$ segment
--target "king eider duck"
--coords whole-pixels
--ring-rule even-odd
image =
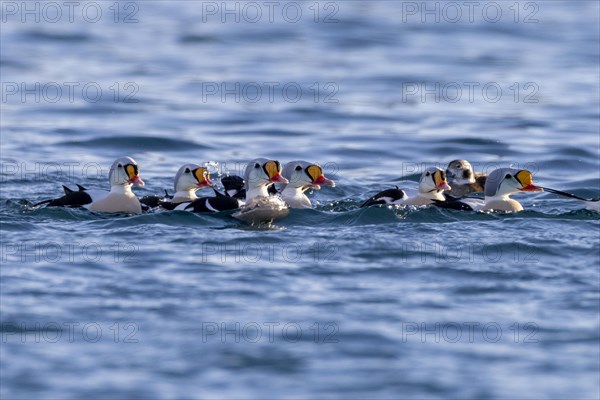
[[[63,186],[65,195],[57,199],[43,201],[37,205],[45,204],[50,207],[82,207],[95,212],[124,213],[138,214],[142,212],[142,208],[140,202],[131,189],[133,185],[144,186],[144,183],[139,175],[137,162],[132,157],[123,157],[116,160],[112,165],[109,172],[109,180],[111,187],[110,191],[102,190],[89,190],[77,184],[79,190],[75,191]]]
[[[452,189],[445,194],[455,197],[462,197],[474,193],[483,193],[487,176],[486,174],[479,173],[475,173],[470,163],[465,160],[453,160],[448,165],[446,172],[449,183]]]
[[[198,197],[195,192],[202,188],[213,186],[208,170],[204,167],[194,164],[185,164],[177,171],[174,181],[174,187],[175,193],[173,197],[170,201],[161,202],[160,206],[167,210],[176,210],[189,211],[199,213],[227,211],[236,209],[240,207],[240,202],[235,198],[223,195],[219,193],[215,190],[216,196],[208,197]]]
[[[209,176],[206,172],[206,168],[200,166],[195,164],[186,164],[179,169],[175,177],[174,184],[175,195],[171,197],[165,189],[165,196],[150,195],[142,197],[140,201],[143,207],[146,206],[150,208],[160,207],[163,204],[168,202],[181,203],[185,201],[191,201],[197,198],[195,193],[199,188],[210,187],[212,183]]]
[[[512,168],[501,168],[493,171],[487,178],[485,188],[485,199],[471,198],[467,198],[455,199],[450,201],[437,203],[436,205],[443,208],[447,208],[477,211],[494,211],[517,212],[524,210],[522,205],[515,200],[508,197],[512,194],[519,192],[538,192],[544,190],[540,187],[533,185],[533,180],[531,172],[527,170],[520,170]]]
[[[523,211],[522,205],[508,196],[518,192],[536,192],[543,191],[543,189],[533,184],[533,178],[531,172],[527,170],[519,170],[512,168],[500,168],[491,172],[486,181],[485,190],[485,204],[481,210],[485,211],[489,210],[514,212]]]
[[[272,160],[265,158],[256,158],[247,164],[244,175],[246,195],[245,199],[247,203],[255,198],[266,197],[271,197],[268,188],[272,183],[278,183],[287,184],[288,180],[281,175],[282,170],[280,161]]]
[[[418,193],[414,196],[410,197],[402,190],[398,188],[394,189],[389,189],[378,193],[362,204],[361,208],[379,204],[396,205],[405,205],[420,206],[432,204],[438,202],[445,202],[447,199],[442,192],[451,188],[446,181],[446,175],[444,171],[436,167],[430,167],[423,172],[420,178],[418,189]]]
[[[304,161],[293,161],[286,164],[283,170],[283,176],[290,182],[282,187],[281,196],[287,205],[291,208],[308,208],[312,207],[311,202],[304,192],[309,189],[320,190],[321,186],[335,186],[335,182],[325,177],[322,168],[316,164]]]
[[[249,162],[245,170],[244,177],[246,196],[244,206],[232,216],[243,221],[251,223],[258,223],[271,222],[276,219],[284,217],[289,213],[288,207],[279,195],[270,195],[268,187],[274,183],[288,184],[288,180],[281,175],[282,169],[279,161],[262,158],[258,158]]]

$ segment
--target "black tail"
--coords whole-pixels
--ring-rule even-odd
[[[367,207],[378,204],[381,204],[381,202],[376,201],[375,198],[370,198],[364,202],[360,207],[361,208]]]
[[[243,178],[235,175],[225,176],[225,177],[221,178],[221,182],[224,188],[224,193],[228,196],[236,198],[245,198],[246,192],[244,188],[245,183]]]
[[[586,199],[573,194],[561,191],[554,189],[543,187],[541,187],[544,191],[565,197],[572,198],[583,201],[598,201],[600,198]]]

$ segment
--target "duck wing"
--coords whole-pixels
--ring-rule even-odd
[[[406,198],[406,193],[402,190],[397,187],[393,189],[388,189],[380,192],[370,198],[361,205],[360,208],[369,207],[375,205],[393,204],[397,204],[397,202]]]

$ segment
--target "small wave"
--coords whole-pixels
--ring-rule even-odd
[[[79,32],[52,32],[36,30],[34,31],[30,31],[24,34],[27,40],[39,40],[50,41],[73,42],[88,42],[93,40],[93,37],[91,35]]]
[[[134,136],[114,136],[112,137],[104,137],[87,140],[75,141],[66,141],[55,144],[58,146],[73,146],[91,148],[98,148],[113,149],[121,151],[124,149],[150,151],[174,151],[200,149],[209,149],[212,147],[187,140],[166,138],[160,137]]]
[[[194,34],[186,34],[179,37],[179,43],[190,44],[215,43],[220,41],[218,37],[208,35]]]

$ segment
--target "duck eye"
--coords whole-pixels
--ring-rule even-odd
[[[256,163],[254,167],[255,168],[260,168],[260,167],[259,163]]]
[[[118,164],[118,168],[122,168],[122,165],[120,164]]]
[[[302,168],[299,164],[298,166],[296,166],[295,170],[298,171],[302,170]]]
[[[430,176],[430,173],[428,172],[427,171],[426,176]]]
[[[190,173],[191,172],[189,168],[186,168],[184,172],[186,173]]]
[[[512,175],[510,174],[508,174],[504,177],[507,179],[511,179],[512,177]]]

